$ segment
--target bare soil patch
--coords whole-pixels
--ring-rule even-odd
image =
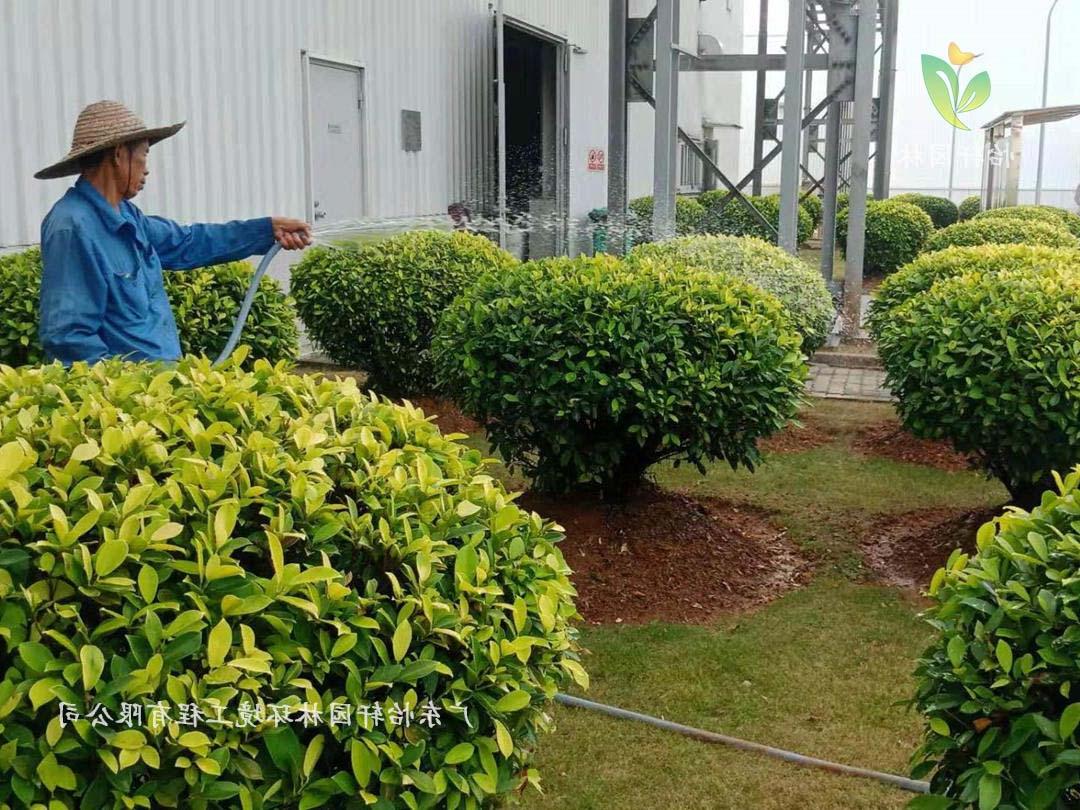
[[[578,592],[577,606],[587,622],[594,624],[611,623],[641,624],[656,620],[702,624],[720,613],[760,605],[797,586],[809,572],[809,564],[763,511],[710,499],[699,499],[649,486],[629,504],[614,505],[578,496],[555,497],[526,494],[521,500],[522,505],[558,522],[566,531],[566,540],[559,546],[574,572],[573,581]]]
[[[922,439],[916,437],[904,429],[897,420],[887,420],[877,424],[871,425],[859,431],[853,445],[856,450],[866,455],[888,458],[892,460],[934,467],[946,471],[955,472],[970,469],[972,465],[970,457],[957,452],[946,442]]]

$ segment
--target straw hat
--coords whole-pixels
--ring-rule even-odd
[[[34,177],[40,179],[51,179],[80,173],[79,164],[81,159],[96,152],[128,142],[146,139],[153,144],[173,135],[184,126],[184,122],[156,128],[147,128],[140,118],[119,102],[105,100],[90,104],[81,111],[76,123],[70,151],[63,159],[35,173]]]

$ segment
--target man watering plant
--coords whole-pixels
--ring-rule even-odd
[[[264,254],[276,242],[286,249],[301,249],[310,243],[310,226],[303,220],[271,217],[216,224],[180,225],[167,219],[146,215],[129,201],[145,187],[149,146],[175,134],[184,123],[150,129],[121,103],[103,100],[87,106],[78,116],[70,151],[62,160],[34,174],[39,180],[79,174],[79,179],[53,207],[41,225],[42,272],[39,334],[46,357],[68,366],[75,361],[95,362],[111,355],[137,360],[177,360],[181,353],[176,325],[163,283],[162,269],[183,270]]]

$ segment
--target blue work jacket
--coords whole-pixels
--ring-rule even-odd
[[[275,241],[270,217],[219,224],[181,225],[160,217],[148,216],[126,199],[115,209],[88,180],[81,177],[53,207],[41,225],[43,275],[41,283],[39,335],[47,360],[60,360],[66,367],[79,360],[91,363],[114,355],[130,359],[176,361],[181,353],[176,324],[164,286],[163,269],[184,270],[266,253]]]

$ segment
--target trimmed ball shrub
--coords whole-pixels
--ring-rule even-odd
[[[638,485],[649,467],[667,458],[699,464],[712,458],[752,467],[759,458],[755,440],[781,428],[800,406],[806,372],[798,337],[776,299],[731,276],[642,258],[624,264],[611,256],[534,261],[500,274],[489,274],[455,301],[441,322],[434,346],[440,380],[466,412],[485,422],[492,443],[507,461],[533,477],[538,488],[557,492],[597,484],[608,499],[621,499]]]
[[[903,424],[920,437],[950,441],[959,452],[973,455],[989,473],[1000,479],[1020,506],[1030,507],[1051,484],[1051,470],[1070,468],[1080,460],[1080,275],[1075,268],[1040,267],[990,273],[976,272],[942,280],[889,312],[886,326],[877,330],[878,347]]]
[[[971,219],[980,213],[982,209],[982,198],[976,195],[965,198],[958,207],[958,221],[965,221]]]
[[[933,224],[928,214],[913,204],[901,201],[879,201],[869,200],[867,205],[865,235],[864,269],[869,273],[887,274],[912,261],[920,252],[927,239],[933,231]],[[842,252],[846,257],[849,207],[845,207],[837,214],[837,239]]]
[[[776,243],[776,236],[738,200],[732,200],[720,211],[720,201],[726,196],[726,191],[718,190],[701,193],[699,197],[706,210],[701,229],[707,233],[734,236],[750,236],[759,238],[771,243]],[[775,227],[779,229],[780,201],[778,195],[761,197],[748,197],[749,202]],[[803,244],[812,236],[814,227],[812,215],[803,207],[799,207],[797,231],[799,244]]]
[[[1074,689],[1080,678],[1080,470],[1076,470],[1043,496],[1039,507],[1030,512],[1008,512],[979,529],[976,553],[971,557],[956,550],[929,587],[933,604],[926,616],[938,635],[917,663],[915,705],[928,721],[923,741],[914,758],[916,778],[929,777],[933,794],[947,798],[923,807],[1046,810],[1074,807],[1080,780],[1080,697]]]
[[[249,262],[241,261],[194,270],[166,272],[164,278],[165,286],[175,317],[183,353],[216,358],[228,340],[255,270]],[[250,359],[263,358],[273,363],[281,360],[295,360],[299,352],[297,315],[294,301],[283,294],[278,282],[268,276],[263,276],[239,341],[251,348]]]
[[[0,363],[15,366],[40,363],[42,359],[42,351],[38,336],[40,287],[42,269],[40,249],[35,247],[26,251],[0,256]]]
[[[914,296],[929,289],[938,281],[962,275],[969,272],[994,273],[1016,269],[1032,269],[1073,268],[1080,273],[1080,251],[1027,245],[983,245],[971,247],[952,247],[930,253],[924,253],[896,273],[886,278],[876,291],[872,300],[869,327],[876,335],[888,326],[889,312]]]
[[[796,330],[802,336],[804,353],[811,354],[823,345],[834,320],[835,310],[833,300],[820,274],[803,262],[775,246],[758,239],[721,236],[692,236],[658,242],[635,249],[634,257],[651,257],[706,269],[739,278],[775,296],[782,303]]]
[[[0,372],[0,804],[11,807],[155,808],[480,807],[538,777],[527,765],[540,731],[548,728],[547,701],[572,678],[587,680],[573,649],[573,594],[555,526],[521,510],[485,470],[480,454],[443,435],[419,410],[363,395],[353,382],[294,376],[261,360],[246,374],[235,361],[215,371],[206,359],[186,359],[173,370],[112,360],[67,372],[57,364]]]
[[[484,237],[458,231],[418,231],[401,234],[381,242],[337,248],[318,247],[308,251],[292,271],[291,291],[309,337],[338,364],[367,370],[371,387],[393,396],[429,393],[432,385],[430,346],[436,323],[450,302],[482,273],[513,268],[517,260]]]
[[[904,202],[908,202],[920,208],[930,216],[935,228],[940,229],[956,223],[959,217],[959,212],[957,206],[947,198],[915,193],[897,195],[891,199]]]
[[[974,219],[1002,218],[1027,221],[1036,221],[1063,227],[1075,236],[1080,237],[1080,216],[1066,210],[1050,206],[1043,206],[1029,205],[997,208],[979,213]]]
[[[233,262],[187,271],[165,271],[164,283],[175,318],[182,351],[186,354],[217,356],[227,341],[255,268],[249,262]],[[43,355],[38,336],[40,283],[42,272],[40,249],[36,247],[23,252],[0,257],[0,363],[16,366],[41,363]],[[241,338],[241,343],[250,347],[249,362],[260,357],[275,362],[283,359],[294,360],[298,353],[298,329],[294,302],[284,294],[276,280],[263,276]]]
[[[985,219],[980,215],[971,220],[958,223],[933,234],[926,242],[925,251],[930,252],[953,246],[971,246],[987,244],[1023,244],[1062,248],[1080,248],[1080,241],[1062,227],[1039,221],[1029,221],[1012,218],[993,217]]]
[[[631,200],[629,204],[629,224],[633,231],[633,243],[637,245],[653,241],[652,221],[654,210],[654,197],[648,196]],[[697,233],[700,229],[706,211],[699,201],[691,197],[677,196],[675,217],[676,233],[682,235]]]

